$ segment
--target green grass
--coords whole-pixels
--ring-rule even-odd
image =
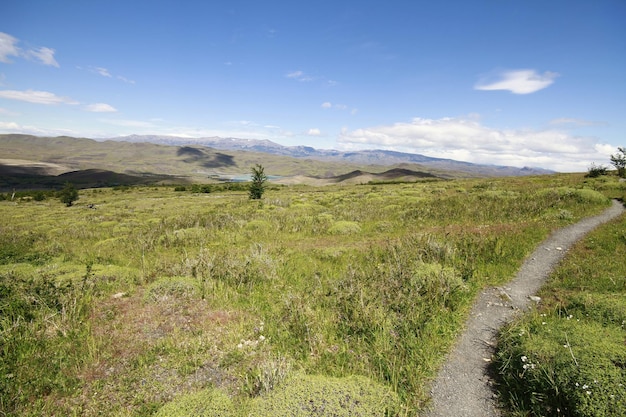
[[[400,401],[399,415],[415,415],[428,401],[427,386],[459,331],[475,295],[482,287],[510,280],[526,255],[552,230],[603,210],[610,202],[596,188],[607,195],[624,194],[623,183],[585,179],[581,174],[539,177],[314,188],[303,186],[269,188],[260,202],[249,200],[246,192],[219,190],[203,193],[174,191],[175,186],[84,190],[74,207],[66,207],[56,199],[0,201],[0,356],[0,410],[6,415],[151,415],[173,400],[218,391],[217,398],[228,398],[237,414],[245,413],[257,399],[299,384],[298,374],[332,383],[354,377],[375,396],[390,390]]]
[[[504,329],[500,336],[498,352],[498,365],[501,383],[500,390],[503,402],[514,416],[538,416],[542,415],[600,417],[626,415],[626,351],[624,344],[626,337],[626,236],[626,217],[619,219],[593,232],[571,250],[540,293],[542,301],[537,310],[520,318]]]

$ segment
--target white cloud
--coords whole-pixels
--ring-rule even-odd
[[[86,105],[86,110],[92,112],[117,112],[117,109],[116,109],[110,105],[105,103],[95,103],[87,106]]]
[[[85,70],[87,70],[95,74],[108,78],[115,78],[126,83],[131,84],[135,84],[135,80],[129,79],[123,76],[119,75],[114,76],[109,69],[102,67],[89,67]],[[84,70],[84,68],[83,68],[79,66],[78,69],[83,70]]]
[[[74,105],[79,103],[71,98],[61,97],[49,92],[44,91],[28,90],[23,91],[13,90],[0,90],[0,98],[4,98],[28,102],[33,103],[50,105],[51,104],[69,104]]]
[[[322,134],[320,130],[321,129],[316,128],[312,128],[308,130],[306,134],[309,136],[321,136]]]
[[[56,128],[44,129],[33,126],[23,125],[13,122],[0,122],[0,133],[15,133],[35,135],[42,136],[59,136],[63,135],[76,136],[81,136],[75,132],[71,130],[65,129],[54,129]]]
[[[20,127],[17,123],[13,122],[0,122],[0,130],[2,130],[7,131],[5,130],[12,131],[17,131],[21,128]]]
[[[27,51],[27,56],[35,59],[41,62],[42,64],[57,67],[58,69],[59,65],[55,58],[54,59],[55,50],[50,48],[44,47],[39,47],[41,48],[34,49]]]
[[[541,90],[550,86],[559,75],[558,73],[547,71],[542,74],[538,74],[536,70],[526,69],[520,70],[513,70],[501,72],[495,75],[495,80],[490,78],[481,80],[475,85],[474,89],[487,91],[494,90],[507,90],[515,94],[529,94]]]
[[[299,71],[294,71],[286,74],[286,78],[294,79],[298,81],[305,82],[312,81],[313,79],[312,77],[306,74],[302,71],[298,70]]]
[[[350,107],[344,104],[334,104],[330,102],[325,102],[321,104],[321,108],[326,109],[331,109],[333,108],[339,110],[350,110],[350,114],[353,115],[357,114],[358,110],[355,108],[350,109]]]
[[[446,158],[482,164],[541,167],[558,171],[585,171],[591,162],[608,159],[607,147],[598,147],[597,141],[591,138],[575,137],[555,129],[543,130],[523,130],[497,129],[484,126],[474,119],[454,118],[432,119],[415,118],[411,121],[341,132],[338,142],[355,149],[376,147],[422,154],[433,157]]]
[[[118,79],[126,83],[131,84],[135,84],[135,81],[122,76],[117,76],[117,80]]]
[[[58,63],[54,58],[55,50],[47,47],[40,47],[27,50],[23,50],[17,46],[20,40],[6,33],[0,32],[0,62],[9,63],[13,62],[8,58],[11,56],[37,60],[43,64],[56,67],[60,67]]]
[[[14,56],[16,57],[20,55],[20,51],[17,46],[18,40],[12,36],[2,32],[0,32],[0,62],[11,63],[9,57]]]
[[[112,76],[109,71],[108,69],[101,67],[96,67],[92,69],[92,71],[104,77],[106,77],[111,78]]]

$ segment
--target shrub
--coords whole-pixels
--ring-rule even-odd
[[[68,207],[72,206],[74,201],[78,200],[79,196],[78,192],[74,186],[74,185],[68,182],[62,190],[58,194],[59,199],[63,203]]]
[[[355,234],[360,233],[361,229],[360,225],[356,222],[348,221],[337,221],[327,230],[331,234],[342,235]]]
[[[598,165],[592,164],[588,169],[588,174],[587,172],[586,177],[591,178],[598,178],[596,177],[607,175],[607,170],[608,168],[602,165]]]
[[[321,416],[394,416],[399,414],[400,410],[399,400],[396,394],[386,387],[361,376],[355,376],[340,378],[297,374],[282,385],[267,395],[254,399],[248,416],[254,417],[277,416],[306,417]]]
[[[237,416],[232,401],[226,394],[219,390],[215,389],[206,389],[193,393],[184,395],[172,401],[160,408],[154,417],[224,417]]]
[[[166,300],[170,298],[186,298],[191,299],[199,297],[199,289],[195,281],[190,278],[182,277],[168,277],[157,280],[149,286],[145,294],[146,301],[159,301]]]

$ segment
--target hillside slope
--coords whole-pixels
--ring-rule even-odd
[[[297,158],[258,152],[242,151],[221,151],[199,145],[183,145],[177,146],[156,144],[147,142],[99,141],[83,138],[61,137],[41,137],[26,135],[9,134],[0,136],[0,159],[9,160],[27,160],[30,164],[37,163],[53,164],[72,170],[98,169],[134,175],[150,174],[174,176],[191,181],[205,181],[210,178],[215,179],[228,179],[248,174],[254,164],[262,164],[270,175],[282,177],[303,176],[322,178],[333,177],[357,170],[362,170],[375,173],[384,172],[396,167],[422,172],[445,178],[476,176],[469,173],[439,170],[416,164],[399,164],[395,166],[350,163],[345,161],[327,161]]]

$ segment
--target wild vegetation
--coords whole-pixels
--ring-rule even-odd
[[[504,405],[512,410],[513,416],[626,416],[626,262],[626,218],[621,218],[594,231],[570,251],[566,258],[554,272],[548,283],[540,292],[541,302],[537,308],[507,326],[501,333],[496,363],[501,377],[499,388]]]
[[[539,177],[320,187],[268,187],[260,200],[250,200],[246,191],[158,187],[81,190],[80,199],[69,208],[56,199],[6,199],[0,203],[0,415],[176,415],[177,410],[189,410],[186,415],[263,415],[288,408],[293,415],[362,415],[416,415],[428,402],[428,385],[460,328],[476,293],[483,287],[508,281],[526,256],[550,231],[607,208],[610,197],[625,197],[626,185],[614,176],[555,175]]]

